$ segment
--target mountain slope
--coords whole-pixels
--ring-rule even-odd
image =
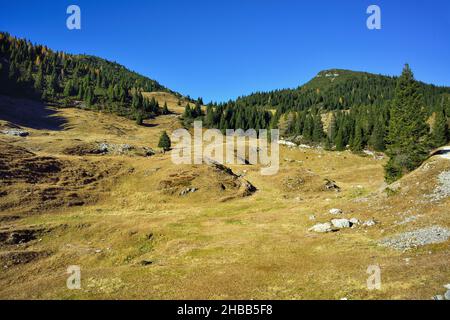
[[[112,112],[118,114],[132,117],[139,113],[144,117],[159,113],[159,107],[155,101],[148,101],[142,97],[141,92],[166,92],[181,97],[178,93],[172,91],[153,80],[129,70],[123,66],[97,57],[85,55],[74,55],[61,52],[55,52],[43,45],[34,45],[29,41],[13,37],[6,33],[0,33],[0,80],[2,84],[0,88],[0,93],[14,96],[35,98],[70,106],[78,106]]]

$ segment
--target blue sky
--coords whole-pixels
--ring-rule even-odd
[[[330,0],[326,1],[278,0],[146,0],[108,1],[104,0],[2,1],[0,8],[0,30],[44,44],[55,50],[62,50],[72,53],[87,53],[119,62],[129,68],[154,79],[172,89],[193,97],[203,96],[204,100],[222,101],[256,91],[295,87],[309,80],[323,69],[341,68],[393,75],[399,74],[405,62],[409,62],[418,80],[439,85],[450,85],[450,0],[369,0]],[[71,4],[80,5],[82,15],[82,31],[69,31],[66,27],[66,8]],[[375,31],[366,28],[366,9],[371,4],[380,5],[382,12],[382,29]]]

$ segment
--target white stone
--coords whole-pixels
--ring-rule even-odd
[[[334,208],[330,210],[329,213],[333,215],[338,215],[343,213],[344,212],[340,209]]]
[[[311,231],[319,233],[324,233],[331,232],[333,229],[331,224],[327,222],[328,223],[318,224],[314,225],[313,227],[308,230]]]
[[[370,227],[376,225],[376,222],[372,219],[370,220],[369,220],[365,222],[364,222],[363,226],[368,227]]]
[[[450,300],[450,290],[448,290],[445,294],[445,296],[444,296],[446,300]]]
[[[339,229],[348,228],[352,227],[351,226],[351,222],[347,219],[333,219],[331,222],[333,226]]]

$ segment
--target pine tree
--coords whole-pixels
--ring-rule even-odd
[[[58,94],[59,86],[58,84],[56,72],[52,72],[52,73],[48,82],[47,87],[48,93],[52,96],[56,96],[57,92]]]
[[[314,120],[312,116],[308,114],[305,119],[305,123],[304,125],[302,134],[304,139],[309,142],[312,140],[314,125]]]
[[[344,129],[342,125],[339,129],[335,139],[336,151],[344,151],[346,147],[344,140]]]
[[[193,116],[194,118],[201,117],[203,114],[200,103],[198,100],[195,105],[194,111],[193,112]]]
[[[15,62],[14,61],[10,64],[9,71],[9,80],[13,82],[17,81],[18,73],[17,67]]]
[[[166,131],[164,131],[161,136],[159,142],[158,147],[164,149],[162,150],[166,151],[170,150],[171,146],[171,142],[170,138],[167,134]]]
[[[135,120],[137,125],[142,125],[143,123],[144,117],[141,111],[136,111],[135,116]]]
[[[418,84],[415,80],[409,65],[406,65],[401,75],[398,80],[391,109],[391,116],[389,126],[388,142],[386,154],[391,158],[385,168],[386,181],[392,182],[398,179],[407,173],[415,169],[426,159],[428,153],[427,140],[429,128],[426,122],[425,105],[423,97],[420,92]]]
[[[171,113],[170,112],[167,105],[167,102],[165,102],[163,108],[162,113],[163,115],[167,115]]]
[[[188,119],[192,118],[193,117],[192,110],[189,104],[189,103],[185,106],[185,110],[183,114],[183,118]]]
[[[373,131],[369,142],[371,147],[376,151],[382,152],[385,151],[385,139],[386,129],[384,123],[382,119],[377,121],[373,129]]]
[[[215,126],[214,125],[214,110],[212,106],[210,105],[208,105],[207,108],[206,118],[205,122],[206,126],[211,127]]]
[[[440,147],[444,145],[448,142],[448,125],[446,116],[444,112],[444,110],[439,110],[436,114],[436,116],[433,128],[432,135],[432,146],[435,147]]]
[[[36,91],[36,92],[40,92],[43,90],[44,82],[43,70],[40,66],[35,80],[34,87]]]
[[[70,80],[66,83],[63,94],[65,97],[69,97],[72,96],[73,92],[73,82]]]
[[[352,140],[351,149],[354,152],[361,152],[363,149],[363,131],[361,126],[359,122],[356,125],[354,135]]]
[[[332,145],[330,138],[328,136],[324,138],[326,139],[325,140],[324,149],[328,151],[331,151],[333,146]]]
[[[313,119],[313,124],[312,141],[317,143],[322,141],[324,135],[323,126],[323,125],[320,113],[318,113]]]
[[[92,106],[94,99],[93,95],[93,91],[91,87],[88,87],[86,91],[85,92],[84,100],[87,106],[90,107]]]

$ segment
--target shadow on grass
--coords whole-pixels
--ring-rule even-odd
[[[36,129],[59,131],[64,129],[64,125],[68,122],[66,119],[57,115],[57,111],[55,108],[47,106],[44,102],[5,96],[0,96],[0,119],[8,122],[13,126],[26,127]]]

